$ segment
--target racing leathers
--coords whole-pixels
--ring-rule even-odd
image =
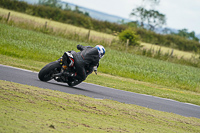
[[[89,46],[87,46],[77,45],[77,49],[81,51],[77,53],[76,52],[72,52],[74,59],[74,64],[76,69],[76,73],[68,75],[70,76],[70,75],[77,79],[69,84],[72,86],[76,85],[78,84],[86,79],[86,77],[94,71],[94,67],[96,70],[97,68],[98,67],[100,58],[99,55],[97,48]]]

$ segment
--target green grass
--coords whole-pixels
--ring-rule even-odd
[[[107,49],[106,56],[102,59],[101,64],[99,70],[102,72],[106,73],[135,79],[148,82],[181,88],[181,89],[190,90],[196,92],[200,92],[199,87],[200,73],[200,69],[182,65],[175,64],[154,59],[122,52],[108,48]],[[47,62],[48,61],[52,61],[58,59],[62,55],[64,51],[76,49],[76,45],[80,43],[80,42],[73,41],[62,38],[46,35],[41,33],[24,30],[3,24],[0,24],[1,32],[1,38],[0,42],[1,42],[0,54],[21,58]],[[80,44],[87,45],[86,43],[82,43]]]
[[[55,133],[64,132],[77,132],[81,133],[86,132],[96,133],[107,132],[144,132],[153,133],[160,132],[164,133],[173,132],[200,132],[200,119],[180,116],[175,114],[158,111],[134,105],[120,103],[115,101],[105,99],[103,100],[90,98],[84,96],[68,94],[57,91],[54,91],[46,89],[41,89],[39,88],[0,80],[0,115],[0,132],[8,133],[13,132],[27,133],[28,132],[57,132]]]
[[[99,68],[102,72],[114,75],[131,78],[139,80],[153,83],[160,84],[173,87],[177,87],[182,89],[189,90],[196,92],[200,92],[199,84],[200,78],[200,69],[188,66],[181,65],[168,62],[145,57],[121,52],[113,50],[108,49],[107,52],[108,53],[102,61],[101,63],[103,67]]]
[[[113,80],[113,81],[103,77],[100,79],[93,80],[93,79],[86,81],[93,83],[111,87],[114,86],[118,89],[126,90],[134,92],[143,93],[152,95],[174,99],[179,101],[188,102],[200,105],[199,100],[200,102],[199,93],[200,69],[198,68],[175,64],[141,56],[135,55],[114,50],[106,47],[107,51],[105,56],[100,62],[99,71],[105,73],[112,75],[117,76],[134,79],[130,84],[123,83],[117,79]],[[87,45],[87,43],[82,43],[57,37],[44,34],[43,33],[26,30],[6,25],[7,24],[0,24],[0,44],[1,64],[11,65],[15,64],[15,66],[38,71],[46,64],[55,60],[62,56],[63,52],[68,50],[72,50],[76,49],[76,45],[80,43],[80,44]],[[138,80],[152,84],[152,87],[142,87],[143,85],[139,85],[140,87],[134,86],[134,80]],[[156,89],[155,84],[163,86],[160,88]],[[32,62],[35,62],[39,64],[33,64]],[[187,93],[182,95],[182,92]],[[10,60],[17,60],[15,61],[8,61]],[[110,81],[109,83],[106,82]]]

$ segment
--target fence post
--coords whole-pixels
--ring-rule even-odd
[[[47,27],[47,20],[45,23],[45,30]]]
[[[88,43],[90,40],[90,30],[89,28],[88,35]]]
[[[173,56],[174,49],[172,49],[170,56],[170,57],[174,57]]]
[[[126,52],[127,52],[129,44],[129,39],[127,39],[126,48]]]
[[[8,22],[10,17],[10,13],[9,11],[7,18],[6,22],[7,21]]]

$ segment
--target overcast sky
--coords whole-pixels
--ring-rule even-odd
[[[160,4],[154,8],[157,10],[161,13],[166,15],[167,21],[167,27],[177,29],[182,29],[186,28],[190,32],[194,30],[196,34],[200,34],[200,0],[160,0]],[[75,4],[79,6],[81,6],[85,7],[99,11],[113,15],[114,15],[126,18],[130,18],[130,14],[133,8],[137,7],[137,6],[141,5],[142,0],[61,0],[63,1]]]

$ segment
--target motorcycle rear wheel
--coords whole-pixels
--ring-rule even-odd
[[[52,79],[53,79],[52,75],[57,73],[60,72],[61,68],[61,66],[59,62],[57,61],[53,61],[55,62],[52,62],[43,67],[40,71],[38,75],[38,78],[42,81],[48,81]]]

